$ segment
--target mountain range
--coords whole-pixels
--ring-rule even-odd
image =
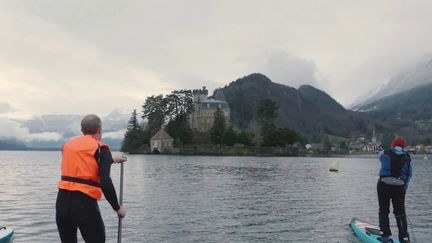
[[[428,57],[412,68],[397,75],[390,79],[388,83],[375,90],[368,95],[358,99],[349,109],[345,108],[324,91],[309,85],[304,85],[296,88],[272,82],[269,78],[262,74],[256,73],[240,78],[221,88],[231,109],[231,124],[240,128],[254,129],[258,126],[257,119],[257,109],[259,102],[263,99],[272,99],[278,107],[275,125],[293,129],[301,133],[311,142],[321,142],[324,137],[328,135],[344,138],[355,138],[361,135],[371,136],[374,130],[378,135],[391,134],[396,134],[404,136],[413,144],[420,143],[430,143],[432,135],[432,64],[432,58]],[[81,115],[44,115],[24,120],[13,120],[20,128],[13,127],[8,129],[20,131],[20,135],[8,135],[0,134],[0,149],[51,148],[59,148],[67,138],[79,134]],[[104,129],[104,141],[116,149],[120,147],[130,114],[115,110],[102,118]]]
[[[236,80],[222,88],[231,110],[231,122],[236,126],[242,128],[249,128],[257,122],[257,108],[261,100],[266,99],[270,99],[277,103],[278,111],[278,115],[275,121],[275,125],[281,127],[287,127],[295,130],[303,134],[312,142],[320,142],[324,135],[330,135],[342,137],[348,137],[361,134],[371,133],[375,126],[382,126],[379,121],[373,119],[361,113],[345,109],[345,108],[325,92],[309,85],[305,85],[301,86],[297,89],[284,85],[275,83],[263,74],[255,73]]]
[[[393,78],[373,95],[362,102],[356,104],[352,109],[365,114],[384,123],[394,131],[394,133],[405,136],[410,142],[415,143],[430,144],[432,135],[432,64],[432,57],[427,57],[414,67],[398,75]]]
[[[384,123],[389,127],[392,127],[396,134],[400,134],[408,138],[408,140],[415,143],[430,144],[430,139],[432,136],[432,83],[420,85],[409,90],[388,96],[363,105],[358,106],[357,110],[375,119],[377,119]]]
[[[415,66],[394,76],[387,83],[372,91],[366,96],[359,98],[350,108],[346,109],[325,92],[309,85],[303,85],[297,89],[285,85],[274,83],[263,74],[252,74],[236,80],[222,88],[225,94],[226,99],[230,106],[232,123],[236,126],[245,128],[252,126],[257,119],[257,106],[262,99],[270,99],[276,102],[278,108],[278,116],[275,122],[277,126],[286,126],[300,132],[312,142],[320,142],[325,134],[347,138],[355,138],[360,135],[371,136],[373,131],[380,137],[396,135],[403,135],[411,144],[430,143],[432,135],[432,56],[426,56]]]
[[[418,63],[412,67],[398,74],[393,77],[386,83],[377,88],[370,91],[366,95],[359,98],[352,104],[349,107],[350,109],[355,110],[362,110],[362,107],[367,106],[367,105],[386,97],[405,92],[414,88],[432,83],[432,56],[424,56]]]

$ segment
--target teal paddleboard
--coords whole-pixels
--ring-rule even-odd
[[[12,243],[13,241],[13,239],[14,231],[5,227],[0,227],[0,243]]]
[[[366,243],[383,243],[378,239],[380,236],[380,231],[379,227],[358,219],[356,218],[352,218],[350,225],[351,228],[354,234],[359,238],[361,242]],[[389,242],[394,243],[400,243],[399,240],[394,239],[390,237]]]

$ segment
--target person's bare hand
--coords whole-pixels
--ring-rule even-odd
[[[127,161],[127,157],[123,154],[119,155],[117,155],[113,157],[113,162],[116,163],[122,163],[126,161]]]
[[[126,209],[122,206],[120,206],[120,207],[116,212],[119,218],[124,218],[126,215]]]

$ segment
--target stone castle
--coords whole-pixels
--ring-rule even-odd
[[[201,89],[193,90],[194,107],[194,111],[189,117],[189,124],[191,128],[195,131],[200,132],[207,132],[213,126],[214,118],[214,114],[218,108],[222,110],[225,116],[225,119],[228,126],[230,119],[230,109],[228,103],[226,102],[224,94],[222,90],[217,90],[213,98],[208,98],[208,91],[204,85]]]

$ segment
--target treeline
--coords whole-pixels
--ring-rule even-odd
[[[162,128],[174,139],[174,144],[176,147],[187,146],[198,146],[211,144],[221,146],[281,146],[292,145],[297,142],[303,144],[306,140],[297,132],[285,127],[276,127],[273,122],[278,115],[278,108],[275,102],[269,99],[265,99],[261,100],[256,110],[258,119],[249,129],[237,129],[234,124],[229,124],[226,119],[222,110],[218,108],[214,114],[214,120],[213,125],[208,132],[198,132],[191,129],[188,120],[188,116],[194,111],[193,94],[191,90],[176,90],[165,96],[161,95],[147,97],[142,107],[142,113],[141,117],[143,122],[139,122],[136,110],[133,111],[126,131],[121,150],[125,152],[136,152],[145,144],[150,144],[150,138],[154,135]]]
[[[163,127],[165,128],[166,132],[175,139],[175,144],[179,146],[186,144],[192,143],[193,131],[188,125],[187,116],[194,110],[193,99],[193,95],[191,90],[175,90],[166,96],[160,95],[147,97],[142,107],[142,115],[141,117],[144,122],[139,123],[136,110],[134,110],[130,119],[128,125],[122,145],[121,150],[125,152],[133,152],[139,150],[140,147],[145,144],[149,144],[150,138],[154,135]]]

